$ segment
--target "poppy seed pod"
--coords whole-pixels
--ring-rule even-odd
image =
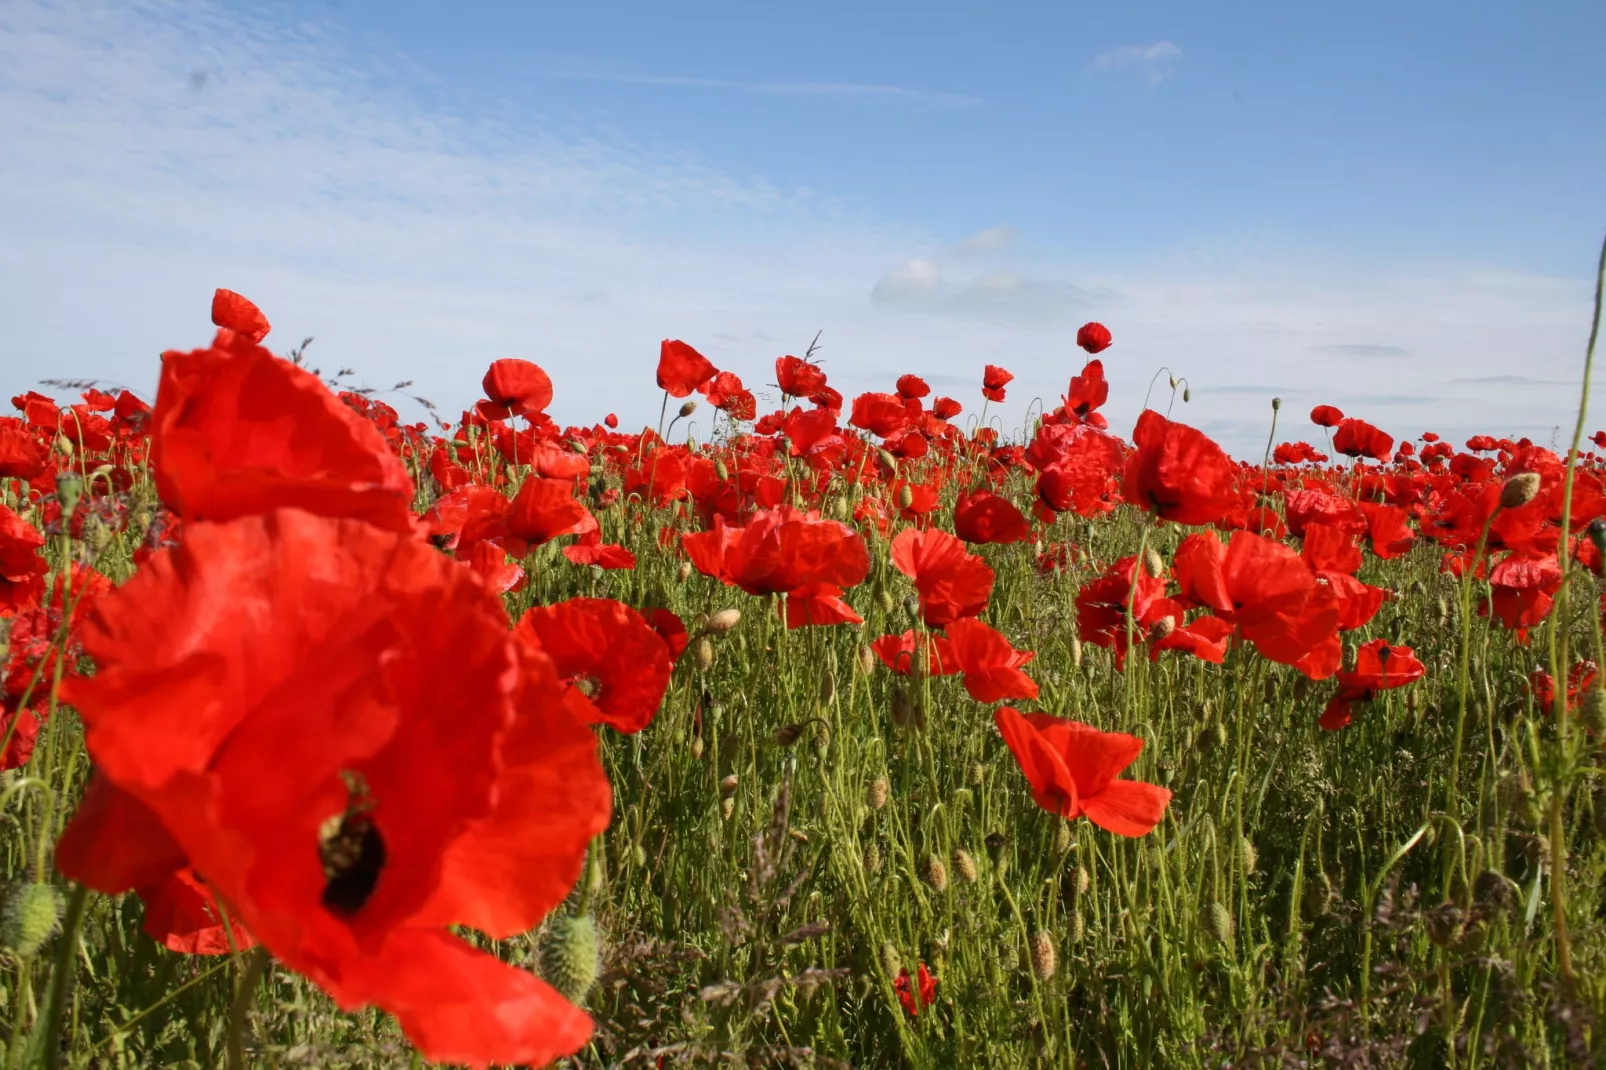
[[[1514,509],[1527,505],[1538,495],[1541,479],[1537,472],[1524,472],[1509,478],[1502,487],[1499,503],[1502,509]]]
[[[1280,411],[1282,402],[1280,397],[1274,396],[1271,401],[1271,407],[1274,412]]]
[[[698,406],[696,401],[692,400],[686,400],[680,407],[678,414],[679,419],[688,417],[695,412]]]
[[[26,882],[12,889],[6,901],[0,923],[0,943],[21,959],[29,959],[39,952],[59,929],[61,907],[59,895],[53,885],[45,883]]]

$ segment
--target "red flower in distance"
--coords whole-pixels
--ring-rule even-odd
[[[963,676],[963,683],[968,694],[977,701],[987,703],[1009,700],[1035,700],[1038,696],[1038,685],[1019,669],[1034,658],[1034,651],[1016,651],[1004,636],[986,624],[972,617],[952,621],[945,629],[952,654]]]
[[[1095,355],[1108,348],[1112,342],[1111,332],[1101,323],[1089,322],[1081,327],[1078,331],[1076,339],[1077,345],[1089,353]]]
[[[993,588],[994,572],[982,558],[969,552],[956,536],[935,528],[924,530],[909,528],[899,533],[891,542],[891,561],[898,570],[913,580],[920,598],[923,618],[928,626],[941,627],[961,618],[979,615],[985,608]]]
[[[899,396],[908,399],[918,399],[930,395],[931,389],[924,379],[917,375],[911,374],[905,374],[896,381],[896,389]]]
[[[596,527],[596,522],[585,505],[573,497],[574,483],[568,479],[549,479],[533,476],[525,479],[512,503],[507,516],[507,529],[512,536],[538,547],[561,535],[577,533]]]
[[[893,984],[895,992],[901,1004],[911,1017],[918,1017],[922,1007],[928,1007],[934,1002],[938,979],[932,976],[925,962],[919,962],[917,970],[916,980],[912,983],[908,968],[902,969]]]
[[[910,413],[898,395],[872,392],[859,395],[853,402],[850,424],[882,438],[892,435],[908,427],[911,421]]]
[[[825,389],[827,385],[827,378],[823,369],[805,360],[788,355],[776,359],[777,382],[783,394],[789,397],[808,398]]]
[[[656,377],[657,385],[676,398],[685,398],[717,374],[717,369],[695,349],[681,341],[665,339],[661,344],[661,350]]]
[[[1191,525],[1213,524],[1236,506],[1237,466],[1213,440],[1194,428],[1170,421],[1154,410],[1145,410],[1140,416],[1132,437],[1138,449],[1126,460],[1122,490],[1127,501],[1172,522]]]
[[[1344,414],[1335,406],[1323,404],[1314,407],[1310,415],[1311,421],[1316,425],[1329,428],[1337,426],[1345,419]]]
[[[40,552],[46,541],[44,535],[7,507],[0,505],[0,612],[22,610],[38,604],[45,593],[45,577],[50,568]]]
[[[1013,374],[1003,368],[991,365],[985,365],[982,392],[985,398],[990,401],[1001,402],[1005,400],[1006,396],[1005,386],[1014,379]]]
[[[793,592],[808,585],[823,584],[846,589],[863,582],[869,571],[869,555],[862,536],[849,526],[786,506],[759,512],[743,527],[730,527],[717,515],[710,531],[686,535],[681,543],[697,570],[755,595]]]
[[[1333,439],[1333,449],[1352,458],[1365,456],[1384,462],[1388,461],[1393,449],[1393,438],[1379,429],[1359,419],[1347,418],[1340,422]]]
[[[884,635],[870,644],[871,650],[890,670],[900,675],[914,674],[915,653],[923,639],[927,654],[926,676],[954,675],[961,670],[950,641],[944,636],[910,630],[898,635]]]
[[[552,605],[532,607],[521,620],[518,629],[528,631],[554,663],[558,677],[585,701],[580,706],[588,723],[603,723],[629,735],[649,725],[660,707],[672,670],[668,644],[658,631],[636,611],[612,599],[576,598]]]
[[[83,641],[100,672],[66,689],[85,724],[88,749],[113,796],[71,823],[58,848],[58,866],[71,877],[108,894],[146,886],[188,864],[242,926],[287,966],[309,976],[347,1010],[374,1003],[391,1012],[427,1057],[444,1063],[542,1063],[579,1049],[591,1034],[589,1019],[540,980],[475,949],[447,929],[462,924],[499,939],[529,929],[564,898],[580,870],[586,844],[607,825],[611,790],[597,759],[595,738],[567,708],[550,658],[509,629],[500,601],[471,574],[420,540],[357,522],[286,509],[220,524],[189,524],[180,547],[157,555],[91,611]],[[132,826],[148,830],[138,839],[106,834]]]
[[[1385,639],[1376,639],[1365,644],[1357,650],[1356,667],[1353,671],[1340,671],[1337,675],[1339,689],[1327,704],[1320,719],[1321,728],[1331,731],[1343,728],[1352,722],[1352,704],[1371,702],[1379,691],[1401,687],[1425,676],[1425,667],[1409,646],[1389,644]]]
[[[254,344],[260,343],[271,330],[269,321],[255,304],[241,295],[230,290],[219,288],[214,293],[211,311],[212,322],[217,326],[238,333]]]
[[[1116,779],[1137,757],[1145,744],[1140,738],[1116,732],[1104,732],[1083,723],[1042,713],[1023,714],[1006,705],[995,712],[994,720],[1030,785],[1034,801],[1044,809],[1070,820],[1083,815],[1096,825],[1121,836],[1135,837],[1147,834],[1161,821],[1172,794],[1169,790],[1148,783]]]
[[[29,481],[36,479],[43,475],[49,463],[49,449],[20,419],[0,418],[0,479],[14,477]]]
[[[539,366],[529,361],[513,358],[504,358],[492,362],[482,380],[482,387],[493,411],[479,410],[488,418],[504,418],[515,414],[528,417],[543,412],[553,400],[553,385],[547,373]]]
[[[321,515],[354,517],[397,531],[411,530],[413,485],[405,467],[376,426],[336,398],[317,377],[235,334],[221,331],[211,349],[163,353],[163,369],[152,421],[152,462],[160,498],[184,520],[225,520],[289,506]]]

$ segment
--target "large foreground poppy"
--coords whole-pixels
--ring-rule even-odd
[[[286,509],[221,524],[189,524],[183,545],[154,556],[124,587],[100,601],[85,624],[84,647],[100,668],[96,677],[73,682],[65,693],[85,722],[87,746],[105,783],[59,843],[57,864],[69,876],[108,894],[159,886],[188,866],[250,935],[287,966],[309,976],[347,1010],[373,1003],[391,1012],[426,1056],[446,1063],[543,1063],[576,1050],[590,1037],[590,1020],[542,981],[475,949],[447,929],[462,924],[499,939],[531,928],[563,898],[579,873],[587,843],[609,820],[610,792],[591,732],[569,711],[551,659],[530,639],[510,630],[500,602],[473,574],[420,540],[357,522]]]
[[[1029,782],[1034,800],[1044,809],[1070,820],[1083,815],[1100,827],[1120,835],[1134,837],[1147,834],[1160,822],[1171,797],[1170,790],[1147,783],[1115,779],[1139,755],[1145,743],[1139,738],[1118,732],[1106,732],[1079,722],[1042,713],[1023,714],[1006,705],[995,712],[995,723]]]

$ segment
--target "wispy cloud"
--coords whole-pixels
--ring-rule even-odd
[[[969,94],[880,83],[796,81],[748,81],[699,76],[681,76],[635,72],[591,64],[542,66],[525,72],[528,77],[546,80],[610,83],[695,89],[725,90],[770,95],[898,99],[944,105],[973,106],[983,103],[983,99]]]
[[[1016,228],[1008,226],[993,226],[970,235],[955,245],[954,254],[963,257],[981,255],[1002,250],[1013,244],[1017,236]]]
[[[1333,356],[1375,358],[1404,358],[1410,355],[1408,350],[1400,346],[1369,343],[1331,343],[1310,347],[1311,351]]]
[[[1163,81],[1175,72],[1182,59],[1182,50],[1170,41],[1162,40],[1148,45],[1124,45],[1097,55],[1092,64],[1094,70],[1105,72],[1135,72],[1152,85]]]
[[[887,271],[870,291],[871,301],[879,305],[913,311],[971,318],[1003,325],[1042,327],[1075,319],[1080,323],[1088,310],[1112,299],[1112,294],[1058,280],[1030,278],[1006,270],[975,276],[961,282],[948,281],[938,260],[919,258],[900,263]]]

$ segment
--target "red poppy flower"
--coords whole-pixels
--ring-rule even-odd
[[[717,369],[695,349],[681,341],[665,339],[662,343],[656,378],[657,385],[676,398],[686,397],[717,374]]]
[[[238,333],[254,344],[260,343],[270,331],[269,321],[255,304],[241,295],[230,290],[218,288],[215,292],[212,304],[211,317],[214,325]]]
[[[968,694],[977,701],[987,703],[1009,700],[1036,700],[1039,686],[1019,669],[1033,659],[1034,651],[1016,651],[1004,636],[986,624],[972,617],[952,621],[945,629],[953,656],[963,674],[963,683]]]
[[[919,962],[917,970],[916,981],[913,985],[907,968],[902,969],[894,982],[894,989],[901,1004],[911,1017],[918,1017],[921,1008],[930,1006],[934,1002],[938,979],[932,976],[925,962]]]
[[[671,663],[675,663],[687,647],[689,640],[688,631],[682,619],[672,611],[664,608],[650,608],[642,611],[642,615],[663,641],[668,651]]]
[[[1599,681],[1598,667],[1591,661],[1581,661],[1574,664],[1567,677],[1567,708],[1571,710],[1576,707],[1580,695]],[[1556,696],[1554,678],[1545,670],[1538,670],[1528,677],[1529,685],[1541,713],[1547,716],[1554,711]]]
[[[1112,649],[1117,670],[1123,669],[1128,646],[1129,618],[1134,640],[1143,641],[1151,627],[1165,616],[1180,616],[1180,608],[1164,597],[1168,579],[1149,575],[1147,569],[1138,567],[1136,556],[1128,556],[1119,560],[1100,577],[1082,586],[1076,597],[1078,632],[1081,641]]]
[[[1425,676],[1425,667],[1409,646],[1389,644],[1385,639],[1376,639],[1365,644],[1357,650],[1355,671],[1340,671],[1337,675],[1339,689],[1327,704],[1319,722],[1323,729],[1331,731],[1345,727],[1352,722],[1352,704],[1371,702],[1379,691],[1400,687]]]
[[[413,486],[405,466],[375,425],[338,400],[316,376],[233,333],[220,332],[211,349],[163,353],[163,368],[153,420],[152,457],[157,487],[163,501],[185,520],[223,520],[289,506],[321,515],[353,517],[396,531],[411,530]]]
[[[821,367],[794,356],[788,355],[777,358],[775,367],[778,384],[783,394],[789,397],[810,397],[827,387],[826,373]]]
[[[492,362],[482,380],[482,388],[495,413],[480,410],[487,418],[504,418],[515,414],[528,417],[544,411],[553,400],[553,385],[547,373],[539,366],[529,361],[513,358],[504,358]]]
[[[618,418],[615,413],[608,413],[604,419],[604,424],[610,429],[617,429],[619,423]]]
[[[597,758],[595,739],[565,704],[550,658],[508,628],[501,602],[472,575],[422,541],[362,523],[286,509],[220,524],[189,524],[182,546],[156,556],[93,610],[83,636],[98,675],[70,683],[65,696],[85,721],[87,749],[113,795],[70,825],[58,847],[57,864],[66,875],[107,894],[148,886],[188,864],[247,931],[287,966],[309,976],[347,1010],[374,1003],[393,1013],[426,1057],[446,1063],[543,1063],[578,1050],[590,1036],[590,1021],[542,981],[470,946],[448,930],[462,924],[499,939],[529,929],[568,893],[591,838],[607,826],[611,790]],[[153,833],[133,838],[105,833],[143,825]]]
[[[985,398],[990,401],[1001,402],[1005,400],[1006,396],[1005,386],[1015,378],[1012,373],[1000,367],[989,365],[985,365],[982,392]]]
[[[953,675],[961,670],[948,637],[932,633],[910,630],[898,635],[884,635],[870,644],[871,650],[889,669],[900,675],[911,675],[914,671],[916,649],[923,644],[927,653],[926,675],[933,676]]]
[[[15,477],[27,481],[35,480],[43,474],[49,462],[49,448],[34,435],[22,421],[12,418],[0,418],[0,478]]]
[[[1034,801],[1044,809],[1070,820],[1084,815],[1095,825],[1122,836],[1135,837],[1147,834],[1160,822],[1171,797],[1171,791],[1148,783],[1116,779],[1137,757],[1145,745],[1140,738],[1116,732],[1105,732],[1079,722],[1042,713],[1024,714],[1004,705],[995,712],[994,721],[1030,784]]]
[[[584,504],[573,498],[574,483],[567,479],[549,479],[532,476],[525,479],[513,501],[507,517],[507,529],[515,537],[538,547],[561,535],[577,533],[595,527],[596,522]]]
[[[1181,524],[1200,525],[1216,523],[1237,505],[1235,490],[1238,468],[1214,440],[1194,428],[1170,421],[1154,410],[1144,410],[1132,434],[1137,449],[1126,461],[1123,479],[1124,499],[1161,517]]]
[[[1333,449],[1350,457],[1368,457],[1381,461],[1387,461],[1393,449],[1393,438],[1379,429],[1359,419],[1348,418],[1341,421],[1333,439]]]
[[[963,412],[963,406],[954,399],[946,397],[938,397],[933,404],[931,411],[936,418],[943,420],[949,420]]]
[[[869,571],[869,555],[862,536],[849,526],[786,506],[759,512],[744,527],[731,527],[716,515],[711,531],[686,535],[681,543],[698,571],[756,595],[792,592],[809,584],[825,584],[845,589],[863,582]]]
[[[908,399],[924,398],[930,394],[931,388],[920,376],[912,374],[905,374],[896,381],[896,388],[899,396]]]
[[[1316,425],[1329,428],[1337,426],[1345,418],[1343,413],[1337,407],[1325,404],[1316,406],[1310,414],[1311,421]]]
[[[1091,322],[1082,326],[1078,331],[1076,338],[1077,345],[1091,354],[1096,355],[1110,346],[1112,342],[1111,332],[1101,323]]]
[[[827,626],[839,624],[860,624],[864,621],[841,596],[843,592],[838,585],[826,583],[809,583],[787,592],[785,604],[785,620],[788,630],[806,626]]]
[[[650,723],[660,707],[672,669],[667,645],[660,634],[638,612],[612,599],[576,598],[552,605],[532,607],[521,620],[518,629],[530,633],[555,664],[557,674],[580,699],[584,718],[591,723],[604,723],[624,733],[635,733]]]
[[[622,545],[602,543],[600,531],[594,529],[584,533],[573,545],[562,547],[563,556],[573,564],[585,566],[594,566],[607,570],[629,570],[636,566],[635,554]]]
[[[899,533],[891,542],[891,561],[898,570],[913,580],[919,596],[924,620],[928,626],[941,627],[961,618],[977,616],[985,609],[993,587],[994,572],[984,559],[966,550],[963,543],[953,535],[937,529],[922,530],[910,528]]]
[[[910,414],[897,394],[873,393],[860,394],[853,402],[850,424],[883,438],[895,434],[910,425]]]
[[[1003,544],[1026,541],[1031,537],[1028,523],[1017,507],[1007,499],[990,491],[981,490],[967,493],[962,492],[955,506],[954,529],[959,538],[971,544]]]
[[[40,552],[45,544],[45,536],[7,507],[0,505],[0,611],[16,611],[37,605],[43,597],[49,565]]]
[[[1079,422],[1091,422],[1096,410],[1104,405],[1108,399],[1109,387],[1104,375],[1102,361],[1091,359],[1080,373],[1072,378],[1068,393],[1063,399],[1064,412]]]

